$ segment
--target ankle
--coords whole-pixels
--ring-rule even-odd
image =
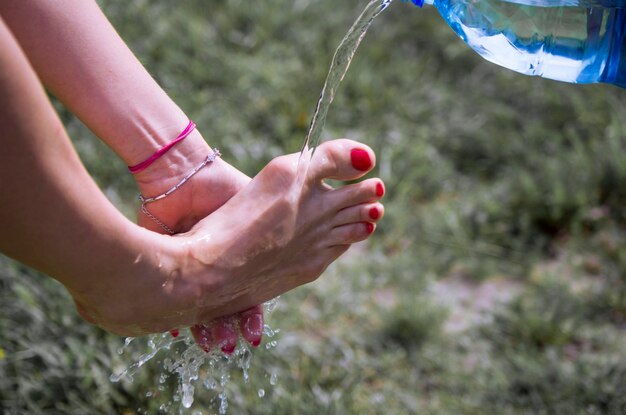
[[[168,189],[177,183],[191,171],[202,163],[211,152],[212,150],[204,140],[199,132],[193,131],[188,138],[179,143],[165,154],[156,160],[148,167],[144,170],[133,175],[136,182],[144,196],[153,196]]]

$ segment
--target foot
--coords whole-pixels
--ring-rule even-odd
[[[367,239],[375,230],[375,223],[384,215],[384,208],[379,201],[385,192],[381,179],[370,179],[335,189],[324,183],[325,179],[348,181],[360,178],[374,168],[375,158],[373,151],[363,144],[344,139],[323,143],[316,151],[305,173],[298,172],[299,154],[276,158],[243,189],[223,206],[198,224],[184,237],[193,241],[187,245],[190,262],[196,264],[198,278],[193,281],[185,281],[201,310],[197,317],[201,321],[209,321],[214,317],[249,308],[305,283],[315,280],[329,264],[346,251],[352,243]],[[201,276],[207,267],[217,273],[217,279],[210,282]]]
[[[381,179],[370,179],[335,189],[324,183],[325,178],[346,181],[359,179],[374,167],[374,153],[365,145],[349,140],[334,140],[319,146],[306,171],[298,171],[298,154],[280,157],[272,161],[245,187],[220,208],[194,226],[189,232],[172,237],[166,237],[142,230],[143,239],[152,246],[150,252],[140,255],[130,267],[132,278],[118,278],[108,282],[93,295],[82,293],[79,298],[88,300],[84,308],[84,315],[93,317],[94,322],[110,331],[126,335],[139,335],[193,325],[199,322],[209,323],[218,318],[246,310],[317,278],[329,264],[347,250],[352,243],[367,239],[375,230],[376,223],[385,213],[379,201],[385,192]],[[229,351],[229,343],[218,344]]]

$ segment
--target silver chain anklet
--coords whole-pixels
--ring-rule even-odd
[[[163,199],[173,193],[185,183],[200,170],[221,155],[220,151],[216,147],[199,166],[195,168],[174,186],[165,192],[157,196],[147,198],[140,194],[138,197],[141,202],[141,212],[143,213],[168,233],[172,235],[176,232],[161,221],[146,209],[146,204],[154,202]]]

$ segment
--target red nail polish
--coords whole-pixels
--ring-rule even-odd
[[[251,342],[251,345],[254,347],[258,347],[260,345],[261,341],[260,337],[259,339],[256,339]]]
[[[374,225],[371,223],[366,223],[366,229],[368,234],[372,234],[374,230]]]
[[[377,207],[372,207],[369,211],[369,217],[374,220],[378,219],[380,215],[380,213]]]
[[[376,194],[378,197],[382,197],[384,195],[385,191],[383,184],[380,181],[376,186]]]
[[[177,329],[172,329],[174,330],[170,330],[170,335],[171,333],[172,337],[177,338],[179,335],[179,330]]]
[[[368,152],[364,150],[360,149],[352,149],[351,152],[351,161],[354,168],[361,171],[366,171],[370,169],[372,165],[372,162]]]
[[[222,347],[222,352],[227,355],[231,355],[234,351],[236,347],[236,344],[232,344],[234,345],[226,346]]]

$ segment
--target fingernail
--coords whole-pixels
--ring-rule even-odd
[[[367,151],[360,149],[352,149],[351,152],[351,161],[354,168],[361,171],[366,171],[371,168],[372,162],[369,154]]]
[[[231,355],[234,351],[236,347],[236,346],[234,343],[233,345],[225,346],[224,345],[221,349],[223,353],[227,355]]]
[[[372,207],[369,211],[369,217],[374,220],[378,219],[380,215],[380,213],[377,207]]]
[[[366,229],[368,234],[372,234],[374,230],[374,225],[371,223],[366,223]]]
[[[172,329],[174,330],[170,330],[170,333],[172,337],[177,338],[179,335],[179,330],[177,329]]]
[[[378,197],[382,197],[384,195],[385,191],[383,184],[380,181],[376,186],[376,194]]]
[[[245,312],[241,313],[242,318],[240,322],[240,330],[245,340],[253,346],[256,347],[261,343],[263,332],[263,316],[256,307]]]

